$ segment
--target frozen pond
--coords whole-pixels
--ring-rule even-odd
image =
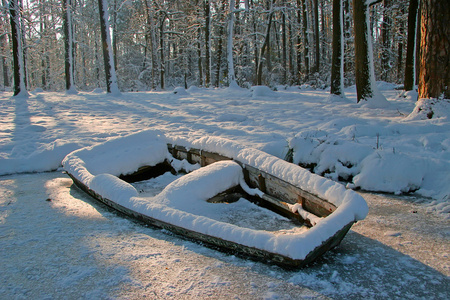
[[[307,268],[295,271],[287,271],[275,266],[247,260],[213,250],[158,229],[143,226],[112,211],[78,190],[67,176],[58,172],[0,176],[0,298],[8,299],[45,298],[69,298],[184,299],[198,298],[225,299],[296,299],[403,298],[448,299],[450,294],[449,280],[450,268],[449,250],[450,222],[441,215],[430,213],[420,199],[410,196],[395,197],[377,194],[363,194],[371,208],[368,217],[355,225],[339,247],[325,255],[323,259]]]

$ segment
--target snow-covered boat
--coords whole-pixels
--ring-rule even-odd
[[[313,261],[330,249],[338,245],[355,222],[364,219],[368,211],[367,204],[361,196],[338,183],[311,173],[307,170],[261,151],[245,147],[233,141],[215,137],[206,137],[195,139],[165,136],[157,131],[145,131],[72,152],[63,159],[63,168],[78,187],[105,204],[133,218],[228,252],[265,261],[288,267],[300,267]],[[168,175],[173,177],[168,185],[152,195],[147,194],[133,182],[147,182],[147,186],[152,186],[152,181],[140,181],[149,178],[160,178]],[[272,211],[261,214],[255,210],[253,202]],[[234,211],[239,211],[244,215],[235,217]],[[255,223],[266,224],[258,229]],[[170,174],[186,174],[176,176]],[[232,210],[240,205],[240,209]]]

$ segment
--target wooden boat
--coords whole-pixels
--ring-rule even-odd
[[[111,141],[96,146],[75,151],[66,156],[63,165],[67,173],[78,187],[96,199],[126,215],[148,224],[162,228],[220,250],[290,268],[303,267],[340,243],[353,224],[366,216],[368,209],[365,200],[356,193],[335,182],[313,174],[302,168],[258,150],[244,147],[231,141],[210,137],[194,140],[166,137],[157,132],[146,131]],[[195,214],[195,209],[214,203],[232,202],[244,198],[290,219],[296,227],[291,230],[261,230],[242,227]],[[184,182],[171,184],[154,198],[142,198],[133,186],[128,183],[156,177],[169,172],[176,173],[182,164],[201,168],[179,178]],[[180,203],[181,207],[191,207],[192,211],[171,207],[169,203]],[[222,170],[232,170],[228,178]]]

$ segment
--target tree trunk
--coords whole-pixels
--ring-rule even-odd
[[[421,3],[421,38],[420,47],[421,51],[420,60],[419,89],[419,98],[439,98],[443,95],[446,99],[450,99],[450,24],[450,6],[447,0],[423,0]]]
[[[259,62],[257,76],[257,85],[262,85],[262,80],[263,62],[263,58],[265,54],[269,44],[270,40],[270,34],[273,16],[274,12],[272,6],[269,13],[269,17],[268,24],[266,29],[266,33],[263,45],[262,45],[259,58]]]
[[[222,60],[223,50],[223,43],[222,39],[224,30],[222,26],[220,26],[219,33],[217,51],[217,58],[216,77],[216,81],[215,86],[218,87],[220,86],[220,77]]]
[[[166,16],[165,13],[160,23],[160,60],[161,58],[160,65],[160,83],[161,89],[165,89],[165,69],[164,42],[164,28]]]
[[[297,34],[297,56],[296,54],[297,62],[297,72],[296,81],[300,86],[302,80],[301,76],[302,72],[301,59],[301,44],[302,46],[301,40],[301,36],[303,35]],[[297,0],[297,25],[300,26],[302,20],[301,19],[302,12],[301,7],[302,9],[303,5],[300,1],[301,0]]]
[[[210,4],[209,0],[205,0],[204,4],[205,12],[205,66],[206,64],[205,73],[205,86],[209,88],[211,81],[211,46],[210,27],[211,19],[210,8]]]
[[[108,12],[107,0],[98,0],[100,18],[100,22],[102,41],[102,47],[103,51],[105,72],[107,91],[108,93],[119,94],[120,92],[117,85],[117,81],[113,56],[110,33],[109,29]]]
[[[369,5],[367,0],[353,0],[354,31],[355,39],[355,71],[357,94],[357,100],[358,104],[362,100],[368,100],[374,97],[376,90],[374,69],[372,53],[372,49],[371,34],[369,30]]]
[[[303,34],[304,54],[304,68],[305,80],[307,81],[309,78],[310,69],[309,62],[309,47],[308,30],[307,9],[307,7],[306,0],[301,0],[302,4]]]
[[[389,65],[390,57],[391,46],[390,35],[391,22],[390,13],[391,5],[390,0],[383,0],[384,11],[383,12],[383,21],[381,25],[381,41],[382,45],[381,56],[381,79],[388,82],[388,74],[390,70],[390,63]]]
[[[5,87],[9,87],[9,78],[8,69],[7,58],[6,53],[4,56],[3,54],[1,59],[2,63],[2,68],[3,82],[3,86]],[[7,43],[7,35],[5,34],[1,34],[0,37],[0,47],[6,51],[9,51],[5,49],[9,49]],[[6,32],[6,28],[4,28],[4,32]],[[3,27],[3,24],[0,26]],[[6,22],[5,25],[6,27]]]
[[[344,47],[343,40],[343,13],[342,0],[333,0],[333,30],[332,53],[332,58],[331,81],[331,94],[343,96],[343,67],[344,69],[343,58],[344,53],[343,49]]]
[[[283,84],[287,84],[287,43],[286,24],[286,17],[285,12],[282,12],[282,58],[283,78]]]
[[[201,30],[199,27],[198,32],[198,41],[197,45],[198,57],[198,61],[199,79],[199,86],[203,86],[203,71],[202,56],[201,45],[200,41],[201,37]]]
[[[319,72],[320,68],[320,43],[319,22],[319,7],[318,0],[314,0],[314,27],[315,47],[315,72]]]
[[[73,47],[74,43],[73,38],[72,15],[72,0],[63,0],[63,24],[64,34],[65,56],[65,70],[66,92],[75,92],[74,77],[74,55]]]
[[[416,46],[416,42],[417,24],[419,0],[410,0],[409,10],[408,15],[408,23],[407,44],[406,57],[404,79],[404,90],[408,91],[412,90],[415,83],[415,66],[416,58],[415,60]]]
[[[236,85],[235,70],[234,71],[233,49],[233,44],[234,22],[234,12],[235,0],[229,0],[229,7],[230,11],[229,15],[228,32],[227,53],[228,71],[228,80],[229,86],[233,86]]]
[[[10,19],[12,40],[13,52],[13,58],[14,80],[14,96],[23,95],[27,95],[25,83],[24,60],[22,43],[21,16],[19,5],[17,0],[10,0]]]

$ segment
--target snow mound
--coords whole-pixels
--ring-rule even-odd
[[[265,97],[273,97],[277,96],[276,92],[270,89],[269,87],[265,86],[252,86],[250,90],[251,90],[252,94],[252,98]]]
[[[406,121],[417,120],[438,119],[440,118],[448,120],[450,115],[450,99],[434,99],[422,98],[424,99],[419,99],[416,103],[414,110],[405,118]]]
[[[184,87],[175,87],[173,91],[173,94],[180,96],[184,96],[189,95],[189,94]]]
[[[362,187],[366,190],[371,191],[383,191],[398,194],[405,192],[409,192],[418,190],[422,183],[424,177],[428,170],[428,167],[425,160],[418,158],[411,158],[408,154],[396,153],[392,150],[378,150],[367,156],[361,163],[361,170],[359,174],[354,177],[353,182],[358,187]]]

